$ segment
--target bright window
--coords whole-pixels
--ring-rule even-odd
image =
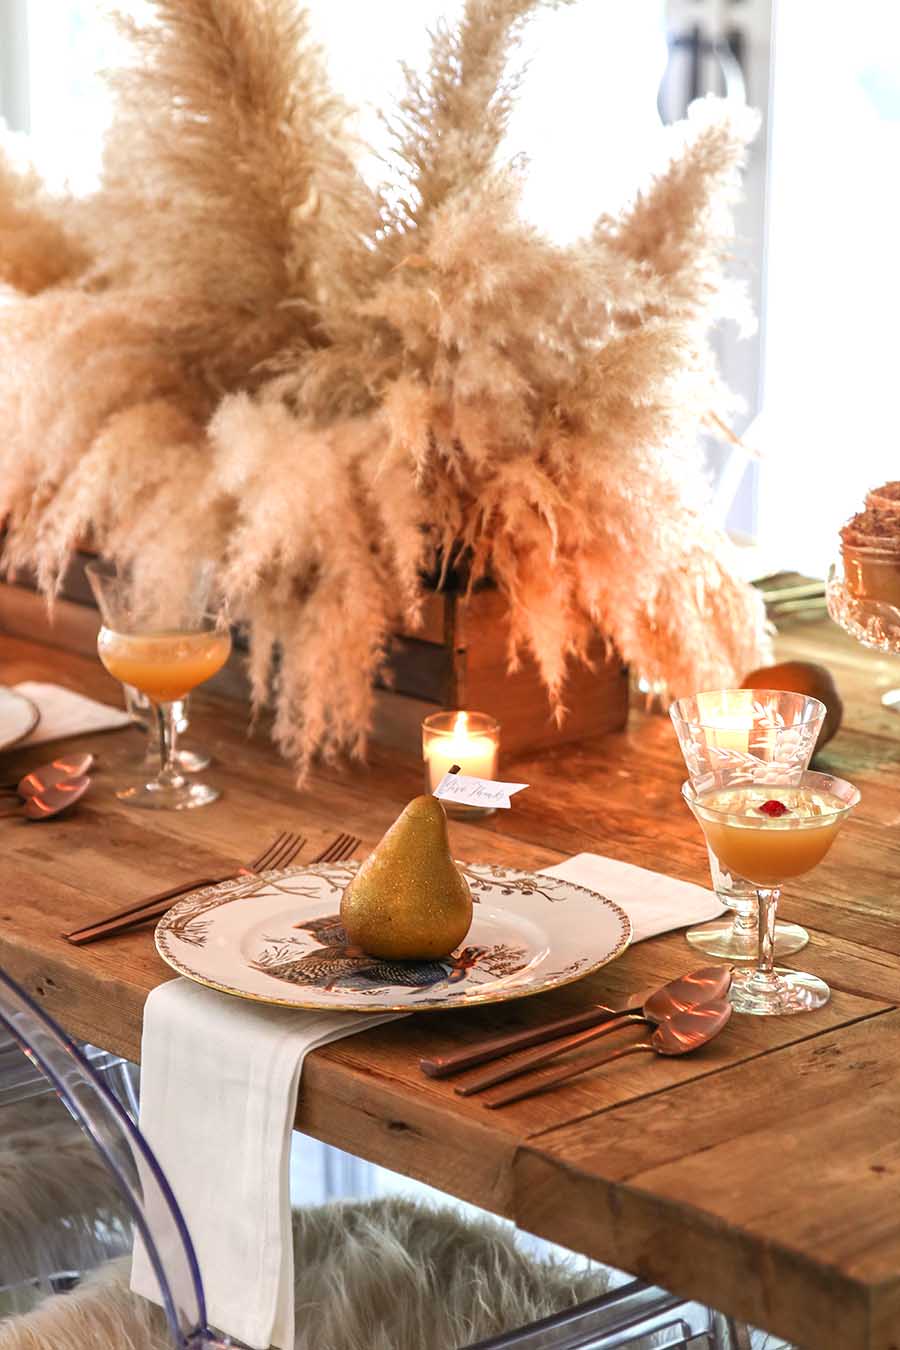
[[[103,139],[111,114],[111,97],[101,72],[120,64],[126,49],[112,24],[103,18],[102,6],[82,0],[28,0],[26,7],[30,130],[33,157],[46,181],[56,189],[68,188],[82,194],[96,186],[101,163]],[[117,0],[117,8],[123,13],[138,14],[150,8],[144,0]]]
[[[530,164],[524,203],[529,216],[559,239],[571,239],[589,228],[601,210],[611,209],[631,191],[659,123],[655,96],[666,61],[663,0],[607,0],[602,4],[577,5],[540,15],[529,27],[525,51],[529,68],[523,96],[511,128],[509,153],[524,151]],[[39,0],[26,0],[31,133],[35,157],[46,177],[57,187],[67,183],[77,192],[88,192],[96,183],[112,103],[101,73],[120,62],[126,49],[94,0]],[[312,0],[312,28],[328,53],[334,83],[351,104],[361,108],[360,131],[380,152],[388,147],[377,113],[401,90],[400,59],[421,66],[427,55],[428,31],[442,15],[451,21],[461,8],[460,0],[415,0],[383,6],[360,4],[359,0]],[[117,8],[132,13],[150,12],[148,0],[118,0]]]
[[[900,477],[900,433],[897,426],[897,316],[900,312],[900,198],[896,183],[900,151],[900,7],[880,0],[856,0],[852,6],[822,4],[820,0],[782,0],[776,9],[765,314],[763,414],[754,436],[766,455],[759,477],[758,532],[767,559],[821,576],[837,552],[837,531],[871,486]]]

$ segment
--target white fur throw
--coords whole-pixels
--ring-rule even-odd
[[[297,1332],[294,1350],[451,1350],[532,1321],[602,1293],[607,1285],[603,1271],[588,1272],[580,1263],[533,1259],[518,1249],[512,1231],[491,1218],[470,1220],[451,1209],[433,1209],[400,1198],[337,1204],[299,1211],[295,1216],[295,1249]],[[160,1311],[127,1291],[128,1260],[111,1263],[70,1294],[49,1298],[38,1310],[0,1325],[0,1350],[170,1350]]]
[[[122,1220],[126,1208],[115,1181],[87,1137],[53,1094],[47,1093],[0,1109],[0,1289],[40,1276],[89,1269],[128,1247]]]

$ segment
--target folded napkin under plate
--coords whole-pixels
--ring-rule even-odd
[[[57,685],[41,682],[26,681],[12,687],[35,704],[40,714],[40,720],[32,732],[17,743],[16,749],[73,736],[118,728],[130,724],[132,720],[127,712],[96,701]]]
[[[170,1181],[197,1250],[210,1323],[258,1350],[289,1350],[294,1341],[293,1272],[289,1184],[290,1142],[303,1061],[309,1050],[393,1019],[397,1014],[360,1015],[278,1008],[231,997],[178,978],[154,989],[145,1006],[142,1049],[141,1127]],[[710,891],[595,854],[581,854],[545,871],[608,896],[629,913],[635,941],[718,916],[724,908]],[[132,1270],[132,1289],[159,1302],[154,1274],[138,1241]]]
[[[628,914],[632,927],[632,943],[678,928],[705,922],[720,916],[726,909],[714,892],[699,885],[679,880],[624,862],[590,853],[582,853],[543,870],[545,874],[578,884],[605,895],[616,902]]]

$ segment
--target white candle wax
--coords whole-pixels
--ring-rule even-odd
[[[485,735],[473,735],[468,732],[466,714],[460,714],[450,736],[435,736],[426,746],[424,752],[429,771],[429,785],[432,792],[453,765],[458,765],[462,774],[493,780],[496,772],[497,744],[492,737]]]

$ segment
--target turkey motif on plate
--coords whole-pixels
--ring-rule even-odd
[[[255,1001],[305,1009],[364,1012],[438,1010],[513,999],[542,992],[579,979],[621,955],[631,939],[631,925],[625,912],[604,896],[564,880],[490,865],[457,863],[473,894],[473,921],[464,941],[448,956],[430,960],[400,961],[373,957],[351,943],[340,921],[340,898],[359,866],[354,862],[335,864],[312,864],[199,889],[180,899],[158,924],[155,943],[162,958],[181,975],[217,990]]]

